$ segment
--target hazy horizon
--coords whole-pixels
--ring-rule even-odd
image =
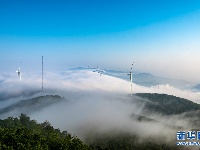
[[[88,0],[82,1],[81,0],[69,1],[28,1],[22,0],[18,1],[10,0],[1,0],[0,5],[0,72],[15,72],[20,65],[24,72],[41,71],[41,56],[44,56],[45,61],[44,66],[46,71],[57,70],[63,71],[67,68],[80,66],[85,67],[89,66],[94,67],[99,66],[99,68],[129,71],[133,61],[135,62],[133,67],[134,71],[143,72],[147,72],[159,76],[171,78],[180,79],[196,82],[200,82],[200,69],[198,65],[200,62],[200,45],[199,41],[200,29],[200,1],[196,0],[190,1],[160,1],[154,0],[150,2],[145,0],[139,1],[134,0],[116,1],[96,0],[92,1]]]

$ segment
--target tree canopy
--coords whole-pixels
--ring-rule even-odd
[[[147,111],[146,114],[149,114],[150,111],[158,113],[165,115],[177,115],[186,112],[200,110],[200,105],[189,100],[182,98],[181,98],[174,96],[165,94],[161,94],[153,93],[154,94],[148,93],[137,93],[136,96],[138,96],[142,98],[144,98],[149,101],[146,101],[145,110]]]
[[[87,150],[90,148],[86,145],[79,139],[75,136],[73,136],[69,133],[66,131],[61,132],[59,129],[54,129],[48,121],[47,121],[43,123],[38,123],[34,120],[30,120],[30,119],[31,118],[24,114],[20,114],[22,115],[18,118],[9,117],[9,118],[2,120],[0,120],[0,149],[19,150],[67,150],[78,149]]]

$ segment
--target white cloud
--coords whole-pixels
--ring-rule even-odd
[[[59,73],[45,72],[44,77],[44,89],[41,93],[41,73],[31,74],[23,74],[21,83],[19,81],[16,74],[0,76],[0,96],[6,99],[0,102],[1,108],[5,107],[22,99],[26,99],[40,95],[57,94],[65,97],[66,101],[61,103],[55,104],[40,111],[30,114],[31,118],[35,119],[40,122],[47,120],[55,127],[62,130],[66,130],[77,135],[82,138],[90,131],[105,132],[111,130],[121,130],[125,132],[136,133],[142,136],[149,135],[158,135],[166,128],[164,125],[157,123],[141,123],[134,121],[130,118],[130,114],[140,114],[144,106],[136,102],[137,98],[134,96],[130,96],[130,82],[117,78],[97,73],[90,70],[69,70]],[[145,87],[133,84],[133,93],[164,93],[186,98],[199,103],[200,101],[200,93],[177,89],[168,85],[160,85],[158,90],[157,86],[153,87]],[[171,129],[163,134],[168,137],[174,133],[174,130]],[[167,120],[169,119],[163,119],[163,123]],[[153,130],[152,126],[156,127]],[[36,90],[36,93],[32,92]]]

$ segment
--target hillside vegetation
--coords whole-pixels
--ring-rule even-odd
[[[84,150],[88,150],[89,148],[87,145],[83,144],[83,142],[76,137],[65,131],[62,132],[58,129],[54,129],[49,122],[45,122],[40,124],[38,123],[34,120],[30,120],[30,118],[24,114],[20,114],[22,115],[18,118],[9,117],[9,118],[2,120],[0,120],[0,149],[19,150],[62,150],[73,150],[77,149]]]
[[[181,98],[174,96],[165,94],[161,94],[153,93],[154,94],[148,93],[137,93],[136,96],[143,98],[147,100],[145,107],[146,114],[148,114],[150,112],[154,112],[165,115],[177,115],[186,112],[195,111],[200,110],[200,105],[189,100],[182,98]]]
[[[19,150],[136,150],[134,149],[143,150],[169,150],[173,149],[176,150],[180,150],[184,147],[178,147],[174,145],[169,145],[158,141],[154,141],[147,139],[145,141],[141,142],[137,136],[127,133],[123,133],[119,132],[109,133],[97,134],[93,136],[89,136],[86,141],[87,145],[85,144],[79,139],[75,136],[72,135],[66,131],[61,132],[59,129],[54,129],[49,122],[38,123],[34,120],[31,120],[26,114],[21,114],[19,118],[7,117],[9,118],[0,121],[0,149]]]
[[[87,149],[96,150],[163,150],[175,150],[190,149],[191,147],[176,146],[176,141],[170,143],[166,143],[165,140],[160,137],[145,138],[141,140],[140,136],[135,134],[122,131],[117,131],[113,129],[113,131],[107,131],[102,133],[96,132],[92,132],[85,136],[84,142],[77,137],[71,134],[66,131],[60,131],[59,129],[55,129],[48,121],[42,123],[38,123],[34,120],[32,120],[26,115],[22,113],[19,118],[9,117],[3,120],[0,120],[0,149],[21,150],[79,150],[89,150]],[[159,120],[151,119],[151,112],[166,115],[180,115],[180,117],[183,113],[185,117],[189,116],[189,118],[195,113],[200,115],[200,105],[188,100],[169,95],[163,94],[139,93],[135,96],[139,98],[136,100],[141,103],[145,103],[144,110],[143,114],[138,115],[132,114],[131,117],[135,118],[136,121],[146,123],[150,122],[159,123]],[[6,114],[6,113],[15,109],[19,109],[28,111],[28,109],[41,109],[47,106],[60,101],[64,99],[59,96],[43,96],[27,100],[22,100],[5,108],[0,110],[0,113]],[[200,118],[195,119],[196,124],[199,122]]]
[[[2,115],[14,111],[14,113],[18,116],[22,113],[28,114],[34,111],[37,111],[44,108],[45,107],[47,107],[51,105],[59,102],[63,100],[64,99],[60,96],[56,95],[47,95],[45,96],[41,96],[29,99],[23,100],[21,100],[6,107],[0,109],[0,115]]]

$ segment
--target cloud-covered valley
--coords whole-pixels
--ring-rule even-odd
[[[154,136],[155,137],[161,134],[166,137],[165,141],[171,141],[175,140],[175,136],[177,129],[169,127],[167,124],[175,126],[182,126],[188,128],[189,124],[180,116],[178,121],[176,116],[164,116],[155,113],[151,116],[147,116],[158,121],[146,122],[139,122],[133,117],[131,117],[132,114],[141,115],[145,108],[145,105],[148,100],[143,100],[135,95],[130,96],[130,82],[119,78],[104,74],[100,74],[91,69],[71,69],[66,71],[57,73],[49,72],[45,72],[44,77],[44,89],[41,91],[41,73],[36,73],[22,74],[22,80],[20,83],[16,74],[4,74],[0,76],[0,109],[4,108],[23,100],[29,100],[38,96],[53,95],[59,95],[65,99],[60,102],[50,105],[42,109],[29,112],[29,116],[39,122],[43,122],[47,120],[56,128],[69,131],[70,133],[75,134],[79,137],[84,140],[85,136],[93,132],[102,133],[112,131],[119,131],[138,135],[142,137]],[[160,85],[159,88],[157,86],[147,87],[140,86],[133,83],[133,93],[163,93],[189,99],[200,104],[200,93],[186,90],[177,89],[169,85]],[[1,115],[1,119],[10,115],[17,117],[20,112],[20,108],[9,112],[8,114]]]

